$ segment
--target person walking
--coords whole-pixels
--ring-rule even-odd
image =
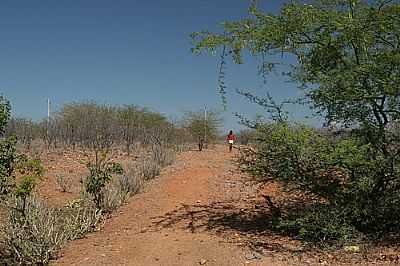
[[[232,130],[231,129],[228,135],[227,134],[227,139],[226,139],[229,146],[229,152],[231,152],[233,147],[233,145],[236,140],[236,136],[234,135]]]
[[[199,151],[202,151],[204,143],[204,141],[202,137],[199,137],[198,148],[199,146]]]

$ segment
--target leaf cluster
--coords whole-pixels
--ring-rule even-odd
[[[288,123],[286,114],[283,108],[285,103],[280,104],[274,101],[269,93],[264,98],[258,97],[247,91],[238,91],[252,102],[264,107],[274,124],[252,123],[244,120],[259,131],[258,142],[242,159],[242,168],[265,181],[272,179],[281,181],[289,189],[297,189],[317,197],[327,210],[322,212],[324,207],[311,210],[311,216],[299,222],[311,234],[296,233],[318,237],[330,227],[333,237],[337,231],[327,219],[320,223],[310,223],[312,218],[331,217],[335,216],[342,228],[355,228],[361,232],[398,232],[400,192],[400,137],[398,129],[400,118],[400,1],[377,0],[373,1],[353,0],[314,0],[309,1],[291,1],[285,4],[278,14],[270,14],[257,7],[255,3],[249,8],[249,17],[241,20],[223,23],[223,33],[199,32],[192,34],[195,53],[223,51],[223,55],[231,56],[234,63],[241,64],[246,53],[256,57],[262,57],[262,74],[268,74],[282,66],[286,69],[283,75],[291,81],[295,81],[305,98],[299,102],[306,103],[325,119],[326,125],[335,125],[343,129],[346,136],[338,139],[320,134],[313,129]]]
[[[3,136],[5,132],[7,124],[10,118],[10,114],[11,108],[9,101],[2,96],[0,96],[0,200],[11,193],[13,190],[15,185],[14,170],[16,155],[15,144],[16,146],[16,138],[12,136],[5,138]]]
[[[87,166],[89,173],[84,182],[85,192],[92,196],[93,200],[96,205],[97,209],[102,209],[104,196],[104,190],[107,184],[112,180],[113,174],[118,174],[120,175],[124,173],[122,166],[118,163],[110,161],[107,157],[107,153],[103,151],[99,158],[96,153],[96,158],[94,162],[88,162]]]
[[[30,159],[25,156],[20,156],[17,163],[16,168],[16,172],[21,176],[20,181],[16,188],[15,193],[17,197],[25,198],[29,196],[45,173],[45,170],[40,160],[38,159]]]
[[[251,150],[244,152],[240,161],[242,169],[263,182],[277,180],[284,184],[286,189],[298,191],[317,199],[318,204],[306,215],[319,215],[323,209],[326,216],[334,216],[346,228],[354,228],[363,233],[383,233],[394,232],[399,229],[397,224],[400,198],[398,193],[399,183],[397,177],[399,173],[388,166],[388,161],[383,153],[378,151],[370,144],[364,143],[355,135],[350,132],[349,136],[338,139],[322,135],[313,129],[302,125],[285,123],[275,123],[259,126],[256,146],[256,150]],[[317,236],[332,225],[328,221],[322,220],[323,227],[314,227],[318,232],[307,232],[307,239],[311,235]],[[306,217],[297,217],[293,220],[289,216],[289,220],[298,225]],[[390,182],[382,183],[382,179],[389,176],[395,176]],[[396,164],[394,168],[399,169],[400,164]],[[310,223],[301,223],[305,225]]]

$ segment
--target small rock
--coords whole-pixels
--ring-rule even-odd
[[[203,259],[201,259],[199,263],[201,265],[205,265],[207,262],[207,260]]]
[[[260,260],[262,259],[262,255],[256,252],[252,252],[252,253],[246,255],[245,258],[250,261],[253,260]]]
[[[356,253],[360,252],[360,247],[358,246],[345,246],[344,249],[347,253],[348,252]]]

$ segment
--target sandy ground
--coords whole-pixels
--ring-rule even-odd
[[[274,200],[283,196],[277,184],[272,184],[262,187],[251,182],[238,172],[233,160],[237,153],[227,153],[226,147],[218,146],[212,149],[201,152],[195,151],[186,152],[178,156],[176,163],[165,170],[159,178],[147,184],[143,192],[133,197],[108,220],[101,231],[90,234],[85,238],[71,242],[61,251],[59,260],[52,262],[56,265],[141,265],[145,266],[158,265],[213,265],[217,266],[248,265],[336,265],[340,263],[347,265],[361,264],[368,265],[381,263],[375,260],[370,263],[361,255],[350,254],[347,258],[340,253],[320,253],[316,251],[305,251],[301,242],[270,232],[268,225],[272,220],[269,210],[260,194],[267,194]]]
[[[86,166],[86,163],[94,160],[94,156],[93,152],[62,150],[57,151],[51,151],[41,154],[40,158],[46,170],[45,174],[36,190],[38,196],[46,202],[49,206],[56,207],[61,207],[73,200],[79,198],[82,185],[80,183],[83,177],[87,176],[89,172]],[[138,158],[133,155],[129,156],[126,153],[113,151],[115,152],[110,152],[109,157],[114,161],[121,163],[125,168],[129,162]],[[67,192],[63,192],[59,185],[57,183],[56,178],[59,174],[68,179],[71,184]]]
[[[61,265],[249,265],[278,265],[280,260],[276,260],[271,257],[259,257],[259,253],[254,253],[242,243],[239,233],[235,233],[235,225],[228,223],[235,222],[233,215],[241,211],[235,207],[235,202],[240,201],[243,195],[242,186],[238,186],[240,179],[231,160],[235,153],[229,154],[223,146],[216,149],[200,152],[194,151],[185,153],[179,156],[177,163],[165,171],[160,178],[147,185],[145,192],[134,197],[124,206],[108,221],[102,231],[90,235],[86,238],[72,242],[61,252],[61,258],[54,264]]]

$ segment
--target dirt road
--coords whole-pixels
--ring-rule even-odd
[[[249,249],[243,236],[246,230],[251,230],[253,225],[244,221],[238,203],[242,201],[251,201],[245,187],[241,182],[240,174],[236,170],[232,160],[235,155],[227,152],[226,147],[219,147],[201,152],[192,151],[181,154],[174,165],[165,170],[160,177],[147,185],[143,192],[133,198],[124,206],[119,209],[100,232],[94,233],[83,239],[72,242],[62,251],[61,258],[54,264],[61,265],[216,265],[275,265],[287,263],[263,256]]]

